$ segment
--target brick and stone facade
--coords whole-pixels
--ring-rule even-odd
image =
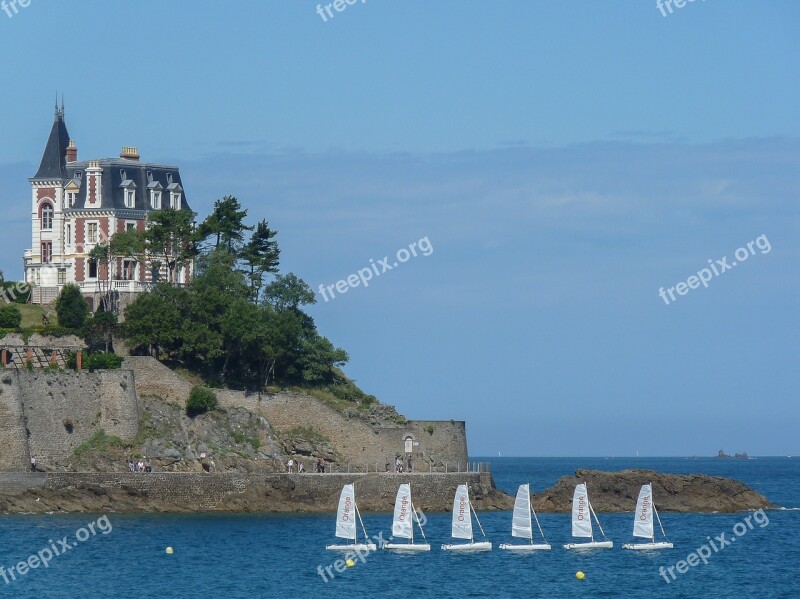
[[[56,107],[54,123],[37,173],[30,180],[32,193],[31,202],[32,245],[23,255],[25,282],[33,287],[32,299],[34,303],[50,303],[65,284],[78,284],[88,298],[94,300],[99,293],[131,294],[146,290],[155,281],[172,277],[174,283],[185,284],[192,277],[192,264],[178,265],[171,271],[166,264],[155,265],[148,257],[113,257],[108,263],[91,260],[90,254],[95,245],[108,243],[112,234],[129,230],[144,231],[148,212],[167,209],[189,210],[178,167],[169,165],[142,162],[135,147],[123,147],[120,157],[78,161],[78,149],[68,133],[62,108]]]

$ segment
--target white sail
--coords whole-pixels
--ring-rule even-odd
[[[352,484],[346,484],[342,490],[338,506],[336,526],[336,537],[355,540],[356,538],[357,524],[356,522],[357,518],[355,504],[354,488]]]
[[[573,497],[572,518],[572,535],[575,537],[584,537],[593,538],[593,535],[588,494],[585,484],[577,484]]]
[[[652,488],[650,484],[642,485],[638,498],[635,515],[633,532],[633,536],[647,538],[653,538],[654,534]]]
[[[467,485],[459,485],[454,498],[452,518],[452,537],[462,539],[473,539],[472,523],[470,509],[470,504]]]
[[[532,524],[530,504],[530,497],[529,484],[524,484],[519,486],[515,501],[512,520],[512,536],[521,538],[532,539]]]
[[[392,535],[397,538],[413,539],[413,513],[411,501],[411,493],[410,484],[402,484],[399,488],[396,498],[394,514],[392,526]]]

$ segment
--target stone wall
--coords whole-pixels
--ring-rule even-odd
[[[24,412],[20,386],[16,370],[0,370],[0,471],[21,471],[29,468],[30,460],[30,454],[26,432]]]
[[[469,483],[471,496],[477,505],[489,508],[490,498],[505,507],[509,497],[496,491],[490,473],[432,474],[312,474],[292,475],[284,474],[124,473],[72,473],[54,472],[45,474],[44,482],[39,478],[26,487],[15,481],[7,488],[0,475],[0,494],[14,495],[41,489],[68,497],[88,490],[106,504],[101,507],[121,511],[143,511],[154,508],[160,511],[229,511],[304,512],[335,511],[342,485],[353,482],[359,507],[363,511],[391,511],[399,484],[411,482],[415,506],[424,511],[445,511],[450,509],[456,488],[460,484]],[[136,502],[114,501],[118,498],[134,497]]]
[[[224,408],[240,407],[264,417],[279,435],[300,427],[309,428],[328,440],[337,452],[340,463],[350,463],[353,471],[384,470],[386,462],[393,471],[395,456],[401,455],[406,459],[411,455],[415,469],[426,471],[464,469],[468,458],[465,423],[461,421],[410,421],[402,425],[390,422],[374,425],[360,418],[349,418],[315,398],[299,393],[282,393],[260,396],[238,391],[221,390],[216,392],[220,403]],[[184,404],[193,385],[151,357],[127,357],[122,367],[133,369],[136,375],[137,391],[140,396],[155,396]],[[412,453],[406,453],[408,439]]]
[[[70,456],[78,445],[88,440],[100,429],[111,435],[127,440],[133,439],[138,433],[139,415],[133,371],[122,370],[88,372],[6,369],[0,373],[0,388],[4,389],[0,397],[0,467],[4,470],[28,470],[31,456],[36,458],[38,466],[46,467],[56,460]]]

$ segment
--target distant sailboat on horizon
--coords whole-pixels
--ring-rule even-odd
[[[650,543],[623,544],[623,549],[636,550],[645,550],[668,549],[673,548],[673,544],[667,539],[664,529],[659,517],[654,503],[652,489],[652,484],[646,484],[641,487],[637,502],[634,520],[633,536],[637,537],[650,539]],[[656,542],[654,532],[654,516],[658,523],[665,540],[664,542]]]
[[[514,505],[512,520],[512,537],[529,539],[530,544],[502,544],[498,547],[503,550],[518,551],[551,550],[551,545],[546,540],[535,512],[532,508],[530,500],[530,488],[528,483],[519,486]],[[534,544],[532,521],[532,514],[544,542],[539,544]]]
[[[376,551],[376,545],[370,542],[356,503],[353,484],[345,484],[342,489],[337,511],[336,529],[335,536],[344,539],[353,540],[351,544],[334,544],[325,546],[327,550],[342,551]],[[364,542],[358,543],[356,518],[361,525],[364,537]]]
[[[568,550],[578,550],[600,548],[613,548],[613,542],[608,540],[592,507],[588,497],[587,487],[585,483],[577,484],[573,496],[572,519],[572,536],[580,538],[590,538],[591,542],[565,544],[563,547]],[[593,516],[602,535],[605,541],[595,541],[593,532],[592,521]]]

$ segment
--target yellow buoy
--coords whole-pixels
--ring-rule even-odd
[[[171,547],[167,547],[165,551],[167,555],[168,554],[173,554],[173,548]]]
[[[585,579],[585,575],[582,571],[578,571],[575,576],[577,577],[575,578],[579,580],[583,580]]]
[[[347,567],[351,567],[355,566],[355,561],[352,559],[347,559],[346,562],[345,561]]]

